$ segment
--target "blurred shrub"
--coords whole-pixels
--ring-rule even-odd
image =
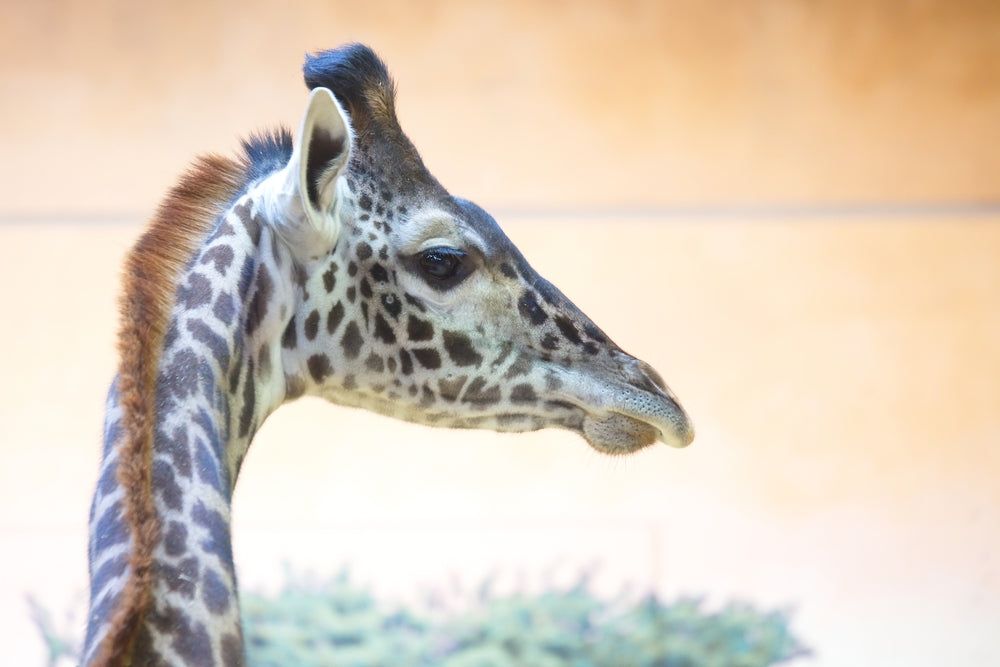
[[[435,609],[434,603],[421,611],[386,608],[345,573],[323,583],[293,578],[277,596],[245,595],[242,601],[248,659],[252,667],[307,666],[429,665],[451,667],[483,667],[521,665],[533,667],[572,666],[753,667],[776,664],[809,654],[790,632],[785,612],[761,612],[747,604],[731,604],[716,612],[706,611],[701,600],[684,599],[668,604],[651,595],[637,603],[609,602],[590,594],[585,577],[575,587],[536,594],[496,595],[488,582],[458,610]]]
[[[251,667],[342,667],[397,666],[493,667],[520,665],[528,667],[755,667],[776,664],[809,654],[790,632],[785,611],[760,612],[749,604],[732,604],[710,613],[699,599],[682,599],[668,604],[651,595],[639,601],[600,599],[589,592],[586,576],[567,590],[552,589],[540,594],[496,594],[489,580],[450,608],[441,602],[445,596],[433,592],[419,609],[392,607],[380,602],[345,571],[327,581],[290,574],[284,588],[275,595],[243,594],[241,600],[248,662]],[[49,666],[62,659],[75,659],[79,642],[56,631],[47,613],[33,602],[32,613],[49,653]]]
[[[57,626],[48,610],[33,597],[29,595],[26,600],[31,618],[42,638],[46,652],[46,667],[56,667],[63,664],[76,664],[80,650],[80,645],[72,630],[67,630],[67,627],[75,627],[79,624],[64,624],[61,628]],[[75,609],[71,609],[67,614],[67,619],[73,619]]]

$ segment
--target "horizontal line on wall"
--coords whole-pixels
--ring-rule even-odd
[[[792,204],[751,204],[632,207],[628,206],[576,207],[498,207],[490,212],[499,219],[537,218],[546,219],[574,219],[583,220],[612,218],[635,220],[724,220],[728,221],[787,220],[795,219],[808,220],[819,219],[890,218],[995,217],[1000,218],[1000,200],[994,201],[920,203],[878,203]]]
[[[495,206],[488,209],[499,221],[523,219],[563,221],[646,220],[682,221],[687,220],[755,221],[768,220],[820,220],[882,218],[901,219],[954,218],[1000,218],[1000,200],[907,203],[886,202],[878,203],[782,204],[737,204],[666,206],[603,205],[599,206]],[[0,214],[0,225],[33,224],[74,225],[78,224],[141,225],[149,218],[149,213],[127,213],[117,212],[104,214],[94,213],[71,214],[63,213]]]

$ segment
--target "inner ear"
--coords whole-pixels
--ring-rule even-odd
[[[281,235],[298,256],[308,258],[321,256],[335,246],[339,235],[339,220],[336,212],[337,180],[349,161],[352,143],[352,136],[348,118],[330,91],[324,88],[315,88],[312,93],[301,124],[296,146],[276,190],[274,203],[277,213],[274,217]]]
[[[346,115],[329,89],[317,88],[312,91],[300,133],[299,149],[300,154],[297,166],[298,189],[303,200],[304,207],[310,217],[321,217],[328,214],[332,208],[336,190],[335,184],[338,176],[347,163],[351,147],[351,135]]]
[[[336,175],[328,173],[337,171],[339,164],[339,159],[344,152],[347,137],[343,134],[334,136],[327,129],[320,127],[314,127],[309,143],[305,168],[305,175],[307,194],[311,204],[317,210],[325,210],[331,203],[329,193],[321,192],[324,186],[330,187]]]

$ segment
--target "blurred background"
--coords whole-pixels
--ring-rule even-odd
[[[278,123],[297,126],[307,96],[299,74],[304,52],[364,40],[380,53],[397,79],[400,122],[442,184],[490,210],[527,257],[622,346],[659,369],[694,419],[699,436],[687,451],[654,448],[624,460],[603,459],[570,433],[546,432],[516,436],[428,429],[306,400],[282,408],[265,424],[248,458],[235,495],[235,553],[243,587],[259,589],[280,585],[284,563],[323,574],[346,565],[381,595],[402,600],[442,581],[471,585],[493,572],[512,589],[570,580],[589,567],[596,588],[611,595],[626,585],[667,596],[700,595],[716,606],[734,598],[792,611],[792,629],[815,653],[802,665],[980,665],[1000,663],[1000,108],[1000,4],[992,1],[818,1],[394,2],[276,1],[137,3],[120,0],[35,0],[0,4],[0,302],[6,307],[0,337],[0,649],[4,664],[42,665],[45,650],[28,617],[27,592],[58,613],[83,599],[86,591],[86,520],[98,463],[104,393],[113,371],[119,262],[163,193],[196,153],[234,151],[242,134]]]

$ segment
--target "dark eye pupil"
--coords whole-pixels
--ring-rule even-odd
[[[433,248],[423,252],[420,258],[420,265],[423,271],[428,275],[437,279],[442,280],[449,278],[455,275],[460,265],[463,254],[460,251],[448,248]]]

